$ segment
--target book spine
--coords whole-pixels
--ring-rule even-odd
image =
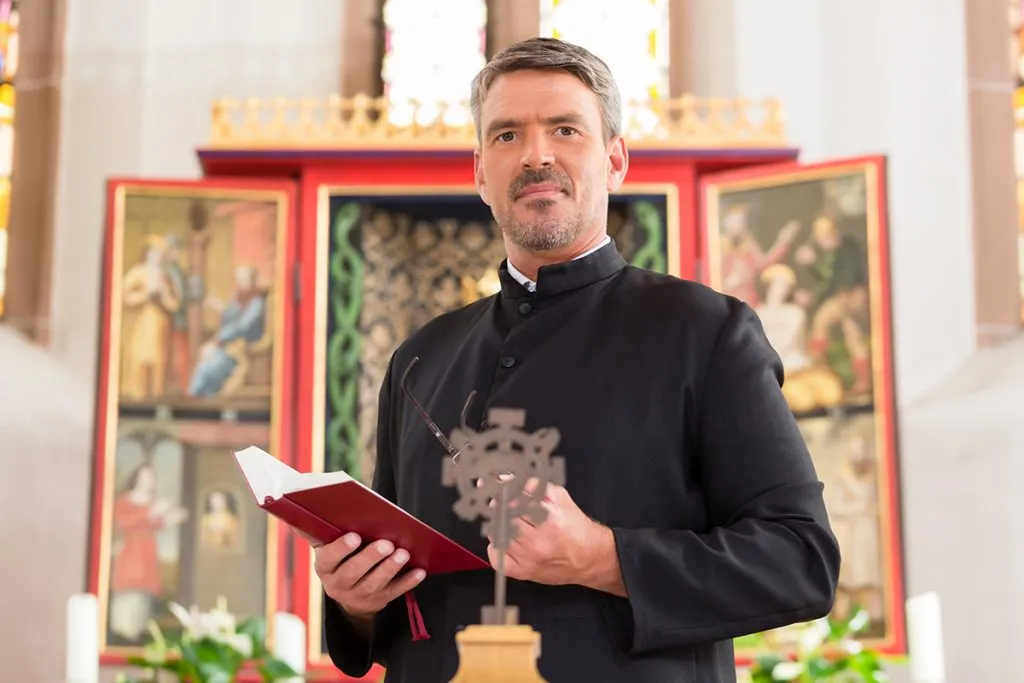
[[[278,499],[267,497],[262,507],[269,513],[273,515],[291,527],[311,541],[324,544],[331,543],[342,535],[342,531],[319,516],[291,500],[285,496]]]

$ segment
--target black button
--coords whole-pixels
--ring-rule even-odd
[[[502,358],[500,362],[503,367],[507,368],[511,368],[516,362],[514,358],[507,356]]]
[[[518,309],[519,313],[523,315],[528,315],[532,310],[531,304],[527,302],[522,302],[524,303],[519,304]]]

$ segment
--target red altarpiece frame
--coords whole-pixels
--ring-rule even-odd
[[[442,311],[494,292],[494,269],[504,254],[489,211],[476,194],[472,161],[475,137],[471,126],[397,129],[386,122],[386,105],[375,100],[333,98],[326,103],[248,102],[244,108],[227,100],[214,105],[210,144],[198,151],[205,178],[191,181],[125,180],[110,184],[104,325],[90,588],[103,593],[108,577],[112,480],[109,475],[117,402],[110,398],[110,370],[120,353],[113,333],[121,323],[112,311],[123,305],[114,282],[123,276],[124,193],[139,187],[158,192],[214,196],[218,201],[232,192],[280,192],[281,239],[276,273],[275,364],[271,436],[263,441],[271,452],[302,471],[342,468],[367,481],[372,473],[374,418],[379,381],[391,350],[416,327]],[[802,228],[787,230],[789,247],[814,235],[814,220],[832,204],[791,187],[829,175],[824,167],[802,167],[783,137],[778,106],[767,102],[763,123],[751,124],[750,103],[710,103],[684,98],[661,105],[659,130],[629,136],[630,165],[625,186],[614,196],[608,227],[629,262],[723,288],[734,279],[763,297],[769,272],[789,283],[777,266],[796,256],[775,244],[785,223],[800,220]],[[885,521],[875,532],[880,568],[863,570],[866,577],[880,575],[885,584],[876,588],[882,629],[872,642],[895,654],[904,651],[899,503],[895,453],[888,282],[884,224],[884,173],[880,164],[848,162],[871,177],[860,200],[872,217],[855,237],[868,245],[871,332],[869,338],[873,401],[857,403],[858,414],[872,415],[874,471],[883,473],[873,491]],[[345,680],[332,666],[322,644],[322,592],[312,567],[309,545],[270,519],[267,529],[265,613],[290,610],[308,623],[310,678]],[[766,643],[761,637],[737,644],[738,662],[749,661]],[[849,341],[840,337],[834,346],[850,381]],[[828,273],[815,275],[811,260],[800,274],[821,290]],[[826,407],[814,406],[798,418],[832,420]],[[217,435],[220,450],[228,454],[239,438]],[[233,275],[209,268],[223,291]],[[786,217],[788,192],[803,201]],[[826,442],[831,432],[814,422],[811,431]],[[149,233],[174,218],[150,219]],[[193,292],[192,307],[205,306],[202,292]],[[216,318],[208,316],[205,335],[215,334]],[[107,657],[114,662],[123,652],[110,648]],[[382,672],[375,668],[366,679],[381,680]],[[734,227],[723,237],[723,221]],[[252,244],[242,256],[258,254]],[[770,301],[779,304],[778,285]]]
[[[277,180],[160,180],[115,178],[108,182],[108,216],[103,258],[103,287],[95,438],[88,590],[99,597],[101,663],[115,664],[140,651],[150,639],[150,621],[165,630],[177,627],[167,602],[211,608],[222,597],[236,615],[272,617],[292,590],[285,565],[286,529],[251,505],[251,496],[230,452],[254,443],[292,460],[294,393],[291,366],[296,353],[292,272],[296,260],[295,185]]]

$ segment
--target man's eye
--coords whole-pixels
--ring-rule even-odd
[[[514,136],[513,132],[504,132],[499,134],[496,139],[501,142],[511,142]]]
[[[576,130],[570,127],[564,126],[557,129],[559,134],[569,136],[576,134]]]

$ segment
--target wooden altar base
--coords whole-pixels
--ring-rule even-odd
[[[471,625],[456,635],[460,658],[460,667],[451,683],[546,683],[537,670],[536,661],[540,654],[540,634],[527,625]]]

